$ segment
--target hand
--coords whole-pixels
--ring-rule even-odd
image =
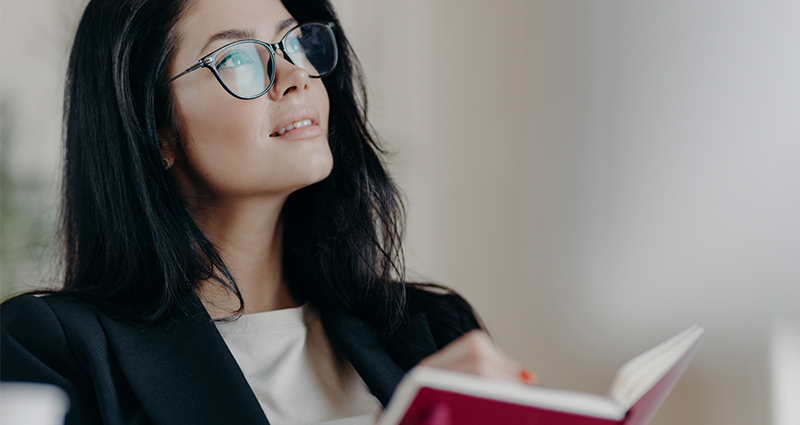
[[[505,356],[491,340],[485,332],[478,330],[474,330],[465,334],[436,353],[422,360],[420,365],[467,373],[509,382],[522,383],[532,385],[536,383],[536,375],[518,363]]]

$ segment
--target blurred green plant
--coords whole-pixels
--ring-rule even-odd
[[[55,225],[57,215],[56,206],[55,185],[50,176],[18,175],[12,171],[9,153],[14,145],[13,103],[7,98],[0,98],[0,299],[4,300],[12,295],[29,290],[55,287],[57,279],[57,257]]]

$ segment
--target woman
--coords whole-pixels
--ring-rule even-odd
[[[364,96],[357,64],[328,1],[228,0],[92,0],[87,7],[77,31],[69,63],[65,107],[65,165],[62,215],[65,275],[64,288],[42,297],[26,295],[7,301],[2,310],[2,379],[55,383],[66,390],[72,402],[68,423],[156,423],[171,424],[268,423],[372,423],[406,371],[419,363],[518,381],[532,381],[531,374],[500,354],[481,331],[471,307],[453,292],[404,282],[400,240],[402,212],[397,192],[377,155],[380,151],[366,126]]]

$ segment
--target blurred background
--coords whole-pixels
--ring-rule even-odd
[[[472,302],[503,349],[538,373],[541,385],[605,394],[616,371],[625,361],[697,322],[708,330],[703,347],[651,424],[800,424],[800,66],[800,2],[792,0],[492,0],[335,0],[345,29],[362,62],[371,94],[370,119],[394,154],[388,161],[407,198],[408,218],[406,252],[411,278],[450,285]],[[67,51],[84,0],[3,0],[0,4],[1,67],[2,257],[0,272],[2,296],[56,282],[53,227],[57,207],[61,95]]]

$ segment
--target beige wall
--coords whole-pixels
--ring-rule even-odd
[[[414,278],[447,284],[459,290],[478,308],[501,347],[539,373],[543,385],[604,393],[616,369],[628,358],[696,322],[710,331],[702,350],[652,424],[746,424],[769,423],[768,336],[772,320],[791,320],[800,294],[800,96],[800,26],[796,25],[800,3],[786,0],[747,1],[497,0],[490,2],[455,0],[336,0],[343,23],[365,67],[371,91],[371,117],[378,131],[396,153],[389,161],[408,198],[407,258]],[[58,155],[58,113],[63,55],[59,56],[77,2],[1,0],[2,95],[15,97],[13,145],[1,153],[19,177],[35,169],[42,187],[52,186]],[[35,61],[46,61],[19,74],[19,65]],[[25,282],[24,271],[10,277]],[[32,36],[21,46],[13,41]]]
[[[367,71],[374,97],[373,119],[383,136],[398,153],[393,165],[409,200],[408,263],[419,276],[452,286],[466,295],[479,309],[499,343],[514,356],[537,370],[544,385],[605,393],[615,369],[632,356],[695,322],[707,327],[709,335],[699,355],[653,423],[710,424],[769,423],[768,335],[772,321],[793,316],[800,294],[800,98],[800,26],[796,25],[800,4],[788,1],[587,1],[583,0],[397,1],[338,0],[339,10]]]
[[[0,232],[0,296],[4,297],[15,291],[53,285],[57,267],[54,250],[54,222],[56,217],[60,156],[61,109],[65,67],[73,28],[82,8],[83,0],[0,0],[0,9],[0,138],[1,196],[2,218]]]

